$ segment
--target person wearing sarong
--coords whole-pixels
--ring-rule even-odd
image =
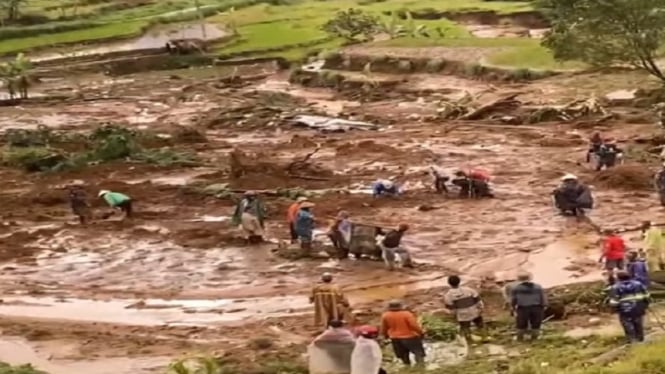
[[[330,273],[324,273],[321,278],[321,282],[313,287],[310,297],[310,303],[313,303],[315,311],[314,320],[315,325],[325,329],[331,321],[338,320],[343,320],[349,309],[350,305],[346,297],[337,285],[332,284],[333,278]]]
[[[644,222],[642,227],[643,233],[643,249],[646,254],[647,266],[650,271],[655,271],[663,268],[663,264],[665,263],[665,241],[663,237],[663,233],[661,229],[655,226],[653,226],[651,222]]]
[[[263,205],[256,195],[256,192],[252,191],[246,191],[243,198],[237,205],[232,220],[232,224],[236,226],[240,225],[242,228],[249,243],[259,243],[263,241],[264,231],[264,224],[265,210]]]

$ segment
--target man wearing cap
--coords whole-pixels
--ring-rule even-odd
[[[650,221],[645,221],[642,226],[643,238],[643,249],[646,255],[647,264],[650,271],[654,271],[665,268],[665,239],[662,230],[658,227],[654,226]]]
[[[356,331],[358,335],[351,357],[351,374],[386,374],[385,370],[381,369],[382,358],[383,358],[381,348],[377,341],[379,334],[379,330],[374,326],[365,325],[358,328]]]
[[[232,224],[236,226],[240,225],[245,233],[248,243],[253,244],[263,242],[264,228],[265,209],[257,194],[255,191],[246,191],[243,197],[237,204],[232,220]]]
[[[656,190],[657,191],[659,195],[659,199],[662,206],[665,206],[665,162],[661,165],[663,166],[661,170],[657,173],[656,174],[654,178],[654,183]],[[665,149],[664,147],[664,151],[665,153]]]
[[[313,287],[310,297],[310,303],[314,304],[315,313],[314,318],[315,325],[325,329],[332,320],[343,320],[350,305],[344,294],[337,285],[332,284],[333,276],[329,273],[324,273],[321,277],[321,282]]]
[[[315,221],[314,216],[310,210],[316,205],[308,201],[305,201],[300,204],[300,208],[296,216],[295,223],[295,229],[301,244],[301,249],[307,253],[311,250],[311,246],[313,238],[313,233]]]
[[[593,209],[593,198],[590,189],[586,186],[580,183],[575,175],[571,174],[567,174],[562,177],[562,185],[553,191],[554,202],[556,207],[560,210],[562,215],[570,215],[578,217],[584,216],[584,209]]]
[[[405,310],[400,300],[394,300],[389,303],[387,312],[383,312],[381,326],[381,334],[385,337],[391,340],[391,342],[395,356],[403,362],[406,366],[411,366],[410,354],[414,354],[417,366],[424,366],[425,352],[423,344],[424,333],[414,314],[411,311]]]
[[[296,217],[300,208],[301,203],[307,201],[307,198],[302,196],[297,198],[297,200],[288,207],[287,214],[287,224],[289,225],[290,233],[291,243],[296,243],[298,238],[295,228],[295,223]]]
[[[383,180],[379,179],[373,183],[372,188],[373,197],[376,198],[380,196],[398,196],[401,192],[398,186],[391,180]]]
[[[401,223],[396,230],[391,230],[386,233],[379,229],[377,230],[379,235],[385,235],[385,236],[379,245],[382,251],[382,256],[386,265],[389,270],[394,270],[397,257],[399,255],[403,267],[413,267],[413,265],[409,251],[401,246],[401,241],[404,234],[409,227],[406,223]]]
[[[131,198],[124,194],[107,190],[102,190],[98,192],[98,197],[102,198],[109,206],[115,209],[119,209],[125,214],[125,218],[131,218],[133,211],[132,206],[132,202]]]
[[[650,303],[650,295],[644,286],[638,281],[630,278],[630,275],[624,271],[620,271],[617,275],[619,281],[610,288],[610,306],[614,307],[619,317],[619,320],[624,330],[626,338],[629,343],[641,342],[644,341],[644,316]]]
[[[531,281],[531,276],[528,272],[520,271],[517,277],[519,283],[512,288],[511,293],[511,305],[515,312],[516,317],[517,341],[523,341],[526,334],[530,335],[532,340],[538,339],[541,326],[544,316],[544,310],[547,305],[547,300],[545,292],[541,286]]]

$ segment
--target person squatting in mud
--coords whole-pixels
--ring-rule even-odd
[[[91,209],[90,205],[87,201],[87,199],[84,189],[77,185],[73,185],[75,186],[70,186],[69,190],[68,197],[72,211],[78,218],[81,225],[85,225],[91,218]]]
[[[593,198],[590,189],[586,186],[579,182],[576,176],[572,174],[567,174],[562,177],[562,184],[552,192],[555,207],[560,210],[561,214],[578,217],[585,217],[585,209],[593,209]]]
[[[315,312],[314,317],[314,321],[315,325],[325,329],[332,320],[343,320],[347,317],[351,317],[349,301],[339,287],[332,283],[334,277],[329,273],[324,273],[321,277],[321,282],[313,287],[310,296],[310,303],[313,303]]]
[[[386,265],[389,270],[394,270],[397,258],[399,257],[401,265],[404,267],[413,267],[410,252],[405,248],[401,244],[402,237],[409,227],[406,223],[401,223],[396,230],[391,230],[386,233],[381,229],[377,229],[378,235],[385,235],[379,246],[382,251],[382,256]]]
[[[264,231],[265,208],[255,191],[246,191],[243,198],[238,203],[232,218],[232,224],[235,226],[241,226],[245,234],[248,243],[253,244],[259,243],[263,241]]]
[[[454,185],[460,187],[459,197],[462,198],[485,198],[483,197],[493,198],[494,196],[490,188],[489,182],[490,178],[486,173],[479,171],[475,171],[465,172],[460,170],[455,172],[455,176],[451,182]]]
[[[619,281],[610,287],[609,304],[615,309],[625,333],[626,340],[630,343],[644,342],[644,317],[651,301],[649,293],[644,285],[637,280],[631,279],[630,274],[625,271],[620,271],[617,275]]]
[[[379,179],[372,184],[372,192],[374,199],[382,196],[389,197],[394,197],[399,196],[402,192],[399,186],[392,180],[385,180]]]
[[[121,210],[124,214],[124,218],[132,218],[133,210],[133,203],[132,199],[128,196],[124,194],[118,192],[114,192],[106,190],[102,190],[98,192],[98,197],[103,199],[111,208]]]

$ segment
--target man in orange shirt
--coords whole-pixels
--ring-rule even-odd
[[[381,332],[383,336],[391,340],[395,356],[399,358],[405,365],[411,366],[410,354],[413,353],[415,357],[417,366],[424,366],[425,351],[423,345],[423,339],[424,333],[414,314],[409,311],[404,309],[400,301],[394,300],[389,303],[387,311],[382,315]]]
[[[289,226],[290,231],[291,243],[297,243],[298,236],[295,230],[295,220],[301,204],[302,202],[307,201],[307,197],[298,197],[296,201],[289,206],[287,212],[287,222]]]

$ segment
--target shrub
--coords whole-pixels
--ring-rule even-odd
[[[413,68],[413,64],[410,61],[406,60],[400,60],[398,64],[398,69],[399,71],[404,73],[408,73],[412,72]]]
[[[0,374],[48,374],[40,370],[35,369],[29,364],[17,366],[13,366],[3,362],[0,362]]]
[[[426,70],[431,73],[436,73],[440,72],[443,68],[445,64],[445,60],[438,58],[434,58],[436,59],[432,59],[428,60],[426,66]]]
[[[423,315],[421,323],[425,331],[427,336],[433,340],[438,341],[452,341],[456,338],[457,334],[457,325],[453,323],[432,315]]]
[[[464,71],[465,75],[473,77],[479,77],[484,76],[487,72],[487,68],[479,64],[472,64],[470,65],[466,65],[464,69]]]
[[[50,170],[66,159],[65,156],[51,149],[44,147],[14,147],[4,150],[2,157],[2,164],[6,166],[21,168],[29,172],[45,171]]]

